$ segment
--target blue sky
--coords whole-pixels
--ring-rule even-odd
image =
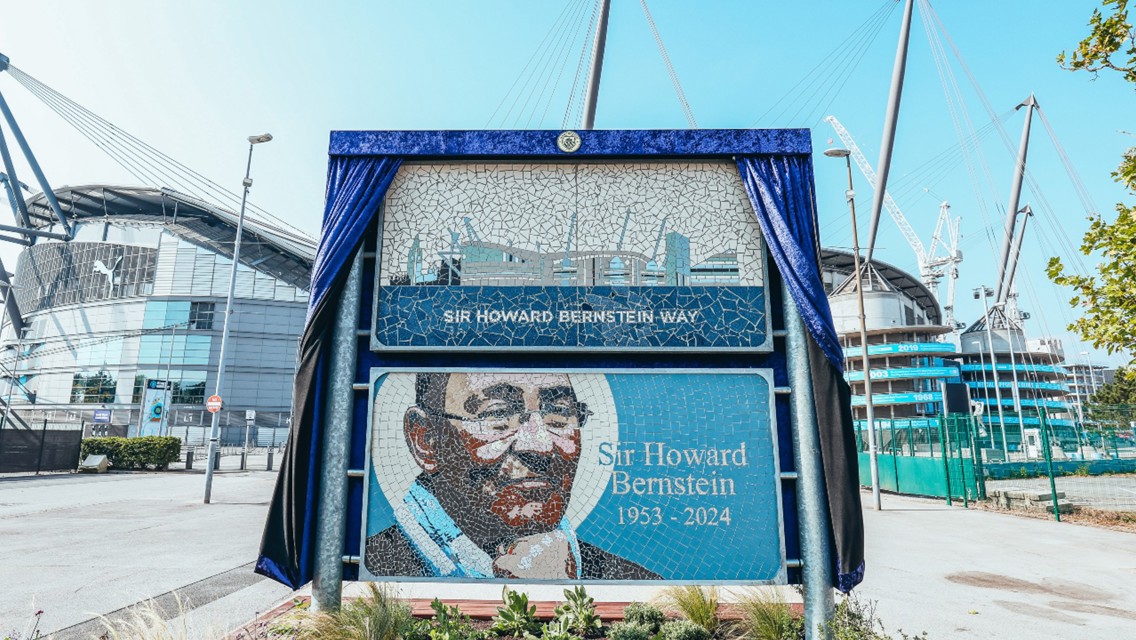
[[[120,0],[112,3],[41,0],[8,5],[0,26],[0,48],[20,69],[232,190],[241,188],[246,135],[270,130],[277,139],[256,150],[253,201],[308,232],[318,233],[330,129],[562,128],[592,0],[420,0],[413,2],[336,2]],[[811,126],[818,152],[834,134],[820,119],[831,112],[849,128],[873,165],[876,161],[902,6],[887,10],[883,0],[793,2],[652,0],[648,3],[699,126],[706,128]],[[1068,73],[1053,58],[1083,37],[1095,0],[959,0],[935,3],[935,9],[997,113],[1006,113],[1033,91],[1097,207],[1111,215],[1115,201],[1130,199],[1109,177],[1124,149],[1132,144],[1134,90],[1116,77]],[[961,160],[931,172],[920,172],[934,156],[958,143],[920,15],[913,22],[910,59],[892,171],[893,194],[925,244],[929,243],[941,196],[962,216],[963,251],[957,307],[962,321],[973,321],[981,311],[968,292],[981,284],[992,284],[1002,218],[1009,192],[1014,159],[994,133],[980,138],[991,181],[976,193]],[[1022,308],[1032,312],[1028,334],[1066,336],[1066,352],[1074,359],[1084,349],[1063,331],[1075,313],[1060,303],[1069,295],[1048,283],[1042,270],[1048,257],[1079,245],[1086,214],[1042,124],[1036,119],[1029,166],[1045,192],[1022,194],[1040,215],[1031,228],[1019,273]],[[681,128],[687,125],[637,0],[613,0],[597,128]],[[135,184],[134,179],[13,80],[0,74],[0,84],[53,185],[101,183]],[[846,247],[852,243],[843,196],[843,164],[817,155],[817,181],[823,244]],[[876,256],[914,272],[915,256],[885,213],[880,228]],[[976,129],[990,121],[956,61],[953,67]],[[840,43],[874,15],[879,15],[877,36],[842,48]],[[552,54],[532,78],[521,74],[543,42],[554,45]],[[866,223],[872,191],[857,172],[858,210]],[[820,62],[824,91],[800,88]],[[1015,147],[1021,126],[1020,113],[1003,122]],[[15,251],[0,247],[11,271]]]

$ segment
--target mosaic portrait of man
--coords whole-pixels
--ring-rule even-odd
[[[578,538],[567,512],[582,465],[582,435],[594,413],[580,400],[569,374],[457,372],[413,374],[413,404],[402,413],[402,436],[418,470],[398,505],[390,494],[395,524],[367,536],[364,565],[373,576],[488,578],[551,580],[653,580],[661,577],[638,564]],[[372,460],[377,468],[385,462]]]

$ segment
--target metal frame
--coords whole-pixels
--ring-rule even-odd
[[[775,577],[769,580],[588,580],[587,584],[604,585],[718,585],[725,586],[748,585],[787,585],[787,568],[800,562],[787,557],[784,527],[783,492],[783,477],[780,465],[776,398],[777,394],[772,368],[734,368],[712,369],[677,368],[640,369],[596,368],[515,367],[507,368],[477,367],[444,368],[440,367],[375,367],[370,370],[368,388],[368,406],[373,407],[377,390],[375,385],[379,378],[390,373],[453,373],[476,372],[512,373],[605,374],[646,374],[753,375],[763,378],[768,385],[771,439],[774,473],[772,477],[776,498],[780,567]],[[516,579],[443,578],[404,576],[375,576],[360,562],[360,580],[407,583],[434,582],[492,584],[518,584],[523,581]],[[364,557],[366,548],[369,483],[373,469],[371,456],[374,412],[370,409],[367,413],[367,428],[365,465],[362,474],[364,481],[359,557]],[[555,580],[525,579],[523,584],[558,585],[578,585],[581,580]]]

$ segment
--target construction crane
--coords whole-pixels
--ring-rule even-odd
[[[950,205],[948,201],[942,201],[935,229],[928,252],[932,257],[929,261],[929,267],[938,269],[946,266],[947,288],[947,295],[945,303],[942,307],[944,315],[943,324],[954,329],[960,328],[956,321],[954,313],[956,282],[959,274],[958,265],[962,260],[962,254],[959,248],[960,235],[959,230],[961,219],[957,217],[952,220],[949,215]],[[944,247],[947,255],[943,257],[936,257],[936,250],[941,243]],[[934,295],[938,298],[938,292],[933,290]]]
[[[945,264],[939,259],[931,258],[921,241],[890,194],[885,192],[883,205],[888,212],[915,253],[921,280],[926,287],[938,297],[937,290],[938,284],[944,273],[941,267]],[[873,186],[877,184],[876,172],[861,151],[850,133],[835,117],[830,115],[823,119],[832,126],[837,135],[850,152],[859,169]]]

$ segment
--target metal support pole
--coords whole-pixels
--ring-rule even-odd
[[[20,191],[20,181],[17,176],[14,163],[2,129],[0,129],[0,160],[2,160],[8,178],[10,193],[18,215],[18,221],[30,226],[30,217],[25,200],[24,200]]]
[[[877,174],[867,250],[867,262],[871,262],[889,174],[895,134],[903,87],[911,23],[915,0],[907,0],[895,59],[880,151],[879,161],[876,168]]]
[[[831,525],[825,485],[808,350],[808,335],[788,287],[782,283],[782,292],[785,323],[789,382],[792,389],[790,411],[793,430],[794,460],[798,474],[796,493],[798,507],[800,544],[803,563],[804,601],[807,640],[831,640],[829,625],[834,615],[835,564],[832,556]]]
[[[324,415],[320,471],[318,512],[316,522],[316,547],[315,568],[312,584],[312,609],[330,611],[340,608],[342,592],[343,556],[348,495],[348,467],[353,419],[353,385],[355,378],[359,308],[362,289],[362,253],[360,249],[353,260],[345,287],[338,305],[339,309],[333,331],[329,368],[329,388],[328,401]]]
[[[850,156],[845,156],[848,181],[847,199],[850,209],[853,239],[853,252],[855,273],[858,279],[857,288],[859,323],[859,329],[864,380],[864,391],[868,439],[870,474],[872,488],[873,504],[876,511],[881,510],[881,504],[877,441],[875,433],[875,425],[871,383],[871,366],[868,351],[865,310],[863,292],[865,273],[861,270],[860,251],[858,236],[852,173]]]
[[[990,315],[990,310],[986,301],[988,289],[982,286],[979,291],[983,301],[986,324],[986,331],[988,342],[988,349],[991,360],[992,368],[992,373],[999,417],[999,422],[1002,439],[1002,446],[1005,458],[1005,462],[1009,462],[1008,445],[1005,426],[1004,411],[1002,404],[1002,397],[1000,391],[1000,382],[997,367],[997,359],[993,348],[992,339],[992,319]]]
[[[1024,240],[1024,236],[1029,218],[1033,216],[1032,207],[1028,204],[1018,212],[1023,215],[1021,226],[1019,224],[1016,238],[1010,252],[1005,279],[1006,299],[1009,300],[1014,291],[1014,285],[1017,265]],[[1019,314],[1015,312],[1015,320]]]
[[[69,238],[73,235],[73,230],[64,215],[57,199],[51,187],[37,161],[4,98],[0,92],[0,110],[8,124],[13,136],[23,152],[26,160],[42,190],[43,194]],[[15,179],[15,175],[10,175],[10,179]]]
[[[233,305],[235,284],[238,268],[244,222],[244,217],[248,194],[252,183],[250,178],[251,162],[254,144],[250,143],[241,206],[238,218],[226,305],[219,354],[215,390],[215,395],[221,395]],[[218,451],[220,432],[219,417],[220,411],[211,413],[211,422],[209,448],[209,459],[213,460]],[[213,474],[213,465],[208,465],[206,473],[204,503],[210,503]]]
[[[940,423],[940,445],[943,456],[943,461],[946,502],[947,506],[952,506],[952,496],[950,479],[949,458],[949,434],[948,436],[949,427],[947,424],[947,415],[945,412]]]
[[[1043,414],[1039,412],[1040,429],[1043,442],[1044,454],[1049,480],[1053,510],[1056,521],[1060,522],[1060,514],[1056,487],[1052,462],[1052,454],[1050,440],[1048,434],[1049,422]]]
[[[593,47],[590,73],[586,92],[582,128],[586,130],[593,129],[600,85],[605,47],[610,5],[610,0],[601,0],[601,6],[596,28]]]
[[[1017,110],[1026,106],[1027,112],[1020,141],[1019,150],[1005,225],[1005,236],[1000,260],[996,286],[995,302],[1004,302],[1004,295],[1008,290],[1008,286],[1004,286],[1006,271],[1016,219],[1019,209],[1019,204],[1027,156],[1030,131],[1033,111],[1038,105],[1032,93],[1025,102],[1018,105]]]

